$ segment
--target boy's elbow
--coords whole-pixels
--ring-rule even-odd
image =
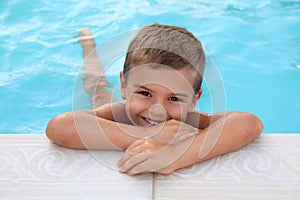
[[[55,119],[56,117],[52,119],[48,122],[46,129],[46,135],[49,140],[53,141],[53,140],[55,136],[55,124],[54,126],[55,122]]]
[[[250,140],[252,140],[259,136],[262,133],[264,126],[262,122],[256,115],[249,113],[245,112],[241,112],[240,114],[242,119],[243,119],[244,123],[243,123],[246,129],[245,130],[246,136],[247,134],[249,138],[250,136]]]
[[[46,135],[50,141],[51,140],[53,143],[64,146],[69,146],[68,142],[70,141],[70,138],[69,138],[72,134],[72,132],[70,128],[72,126],[73,122],[73,117],[72,113],[68,112],[70,113],[64,113],[57,116],[52,119],[51,119],[46,128]]]
[[[47,125],[46,130],[46,135],[48,138],[50,140],[55,143],[56,143],[57,138],[58,132],[57,134],[60,118],[59,120],[59,116],[57,116],[52,119],[51,119]]]
[[[235,130],[234,132],[238,135],[235,135],[236,139],[239,138],[239,142],[238,143],[240,144],[239,148],[249,143],[258,137],[261,133],[263,129],[263,124],[259,118],[253,114],[245,112],[231,112],[227,114],[227,119],[232,122],[233,126],[231,127]]]
[[[249,122],[251,127],[253,127],[251,131],[252,131],[254,135],[259,136],[262,132],[264,128],[264,126],[262,122],[256,115],[248,113],[248,115],[247,113],[250,122]]]

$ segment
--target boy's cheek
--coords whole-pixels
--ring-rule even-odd
[[[135,105],[143,105],[141,104],[145,103],[145,99],[143,99],[138,95],[133,94],[133,95],[130,96],[127,100],[129,104],[130,105],[134,106]]]
[[[128,107],[130,111],[134,113],[147,108],[147,103],[139,98],[134,96],[131,97],[131,98],[127,100],[128,102]]]
[[[171,119],[174,119],[180,121],[185,121],[187,117],[188,109],[185,105],[179,105],[175,107],[170,108],[172,107],[168,108],[168,112]]]

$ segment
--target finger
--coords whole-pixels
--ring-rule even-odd
[[[134,153],[129,152],[125,152],[124,156],[119,160],[117,166],[118,164],[118,167],[122,166],[129,158],[135,155]]]
[[[144,155],[146,154],[136,154],[135,156],[131,157],[124,163],[119,167],[119,171],[122,172],[129,172],[131,168],[146,160],[148,158]]]
[[[131,151],[131,149],[132,149],[143,144],[145,141],[144,139],[140,139],[136,141],[129,145],[129,147],[125,150],[127,151]]]
[[[125,160],[123,161],[119,167],[119,171],[122,172],[126,172],[137,164],[145,160],[146,159],[144,155],[140,154],[137,154],[133,155],[129,157]]]
[[[130,149],[129,152],[132,153],[146,153],[147,151],[147,144],[144,144],[144,143],[140,145]]]
[[[134,176],[138,174],[137,173],[126,173],[130,176]]]
[[[145,160],[144,161],[137,164],[133,167],[126,173],[130,174],[134,174],[133,175],[142,173],[155,171],[154,167],[151,167],[151,162],[150,164],[148,159],[147,159]]]
[[[117,166],[119,167],[131,157],[137,153],[141,152],[137,150],[139,149],[135,150],[134,149],[140,145],[142,145],[144,141],[145,140],[138,140],[134,142],[127,148],[125,153],[123,157],[121,157],[123,158],[119,160]]]

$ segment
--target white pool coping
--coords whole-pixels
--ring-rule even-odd
[[[247,146],[237,151],[185,168],[167,176],[149,173],[132,177],[118,172],[115,166],[118,159],[122,156],[122,152],[114,151],[91,151],[67,149],[53,144],[42,134],[0,134],[0,199],[133,199],[248,199],[273,199],[287,199],[291,200],[300,198],[300,134],[264,134]]]

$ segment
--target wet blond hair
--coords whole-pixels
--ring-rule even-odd
[[[124,65],[123,72],[126,75],[132,68],[142,64],[155,63],[161,64],[157,66],[167,66],[178,70],[184,68],[190,69],[194,80],[193,88],[196,94],[200,90],[202,82],[202,77],[206,60],[204,51],[201,42],[191,33],[185,29],[180,27],[158,24],[153,24],[148,26],[143,27],[131,42],[128,48]]]

